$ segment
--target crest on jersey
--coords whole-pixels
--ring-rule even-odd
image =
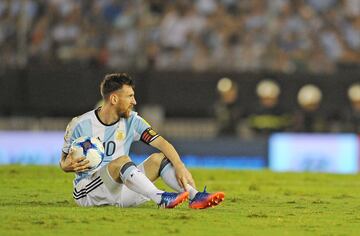
[[[119,140],[124,140],[126,136],[124,131],[122,130],[117,130],[115,136],[116,139]]]

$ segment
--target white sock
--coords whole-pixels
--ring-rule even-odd
[[[179,184],[176,178],[175,171],[175,170],[172,164],[170,163],[166,165],[161,172],[160,175],[165,183],[170,187],[178,192],[183,192],[185,191]],[[189,192],[189,196],[190,200],[193,199],[198,192],[195,188],[188,184],[187,183],[187,188]]]
[[[149,198],[158,204],[160,203],[161,199],[161,195],[164,191],[160,190],[147,178],[145,174],[141,172],[138,168],[134,166],[133,166],[128,167],[122,175],[120,172],[120,176],[124,184],[130,189]]]

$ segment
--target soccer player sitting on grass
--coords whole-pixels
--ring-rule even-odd
[[[136,103],[134,92],[134,83],[131,77],[124,73],[106,75],[100,86],[101,94],[104,100],[104,105],[75,118],[68,124],[64,139],[63,153],[60,162],[61,168],[66,172],[75,172],[74,188],[73,197],[78,205],[83,206],[113,205],[121,207],[137,206],[151,199],[159,206],[167,208],[173,208],[190,198],[189,208],[201,209],[218,205],[224,198],[224,192],[209,193],[197,191],[191,174],[184,165],[174,147],[167,141],[153,130],[147,122],[132,110]],[[98,138],[103,142],[105,149],[105,158],[99,167],[93,170],[89,170],[89,161],[84,157],[76,158],[72,156],[71,143],[76,139],[83,136],[89,136]],[[129,156],[130,145],[138,139],[158,149],[160,153],[151,154],[144,162],[137,166],[132,162]],[[164,182],[177,192],[165,192],[157,188],[153,183],[160,176]]]

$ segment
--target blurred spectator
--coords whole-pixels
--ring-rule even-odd
[[[285,131],[290,125],[291,120],[289,115],[283,112],[279,105],[280,88],[274,81],[270,80],[263,80],[258,83],[256,88],[256,92],[259,100],[255,110],[254,114],[250,114],[248,118],[248,125],[255,133],[260,134],[267,135],[273,132]]]
[[[355,83],[349,87],[348,92],[348,98],[350,102],[350,107],[347,108],[344,113],[344,131],[353,132],[360,134],[360,83]]]
[[[310,84],[302,86],[299,91],[297,97],[298,102],[300,109],[295,112],[294,121],[294,125],[293,130],[299,132],[323,132],[327,130],[326,124],[326,120],[322,113],[319,111],[321,104],[322,96],[322,92],[317,86]]]
[[[269,70],[290,73],[297,71],[308,71],[312,73],[330,73],[336,70],[336,64],[360,64],[360,0],[304,0],[300,1],[278,0],[259,0],[245,1],[223,0],[171,1],[146,0],[132,1],[97,0],[76,0],[27,1],[0,1],[0,55],[3,67],[17,66],[16,55],[21,52],[26,54],[30,63],[64,62],[75,61],[89,65],[96,63],[108,67],[141,69],[145,67],[160,70],[224,70],[247,71]],[[27,43],[26,51],[17,44],[24,39]],[[20,24],[21,19],[26,19],[26,24]],[[19,32],[26,32],[24,36]]]
[[[236,136],[237,132],[237,127],[241,113],[239,106],[237,102],[238,94],[238,88],[235,82],[227,78],[223,78],[218,81],[217,85],[217,89],[219,96],[218,100],[214,106],[215,118],[217,123],[218,135],[221,136]]]

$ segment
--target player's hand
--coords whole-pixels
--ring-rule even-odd
[[[194,181],[192,176],[190,172],[187,170],[185,166],[181,166],[179,167],[175,167],[175,171],[177,180],[181,187],[185,189],[187,192],[188,188],[188,185],[190,185],[195,188],[195,181]]]
[[[65,160],[62,164],[62,169],[66,172],[80,172],[87,171],[90,167],[89,161],[84,157],[79,157],[75,158],[72,154],[73,152],[71,149],[69,153],[66,157]]]

